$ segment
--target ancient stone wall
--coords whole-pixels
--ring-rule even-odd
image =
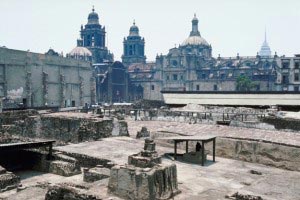
[[[271,117],[267,117],[263,119],[262,118],[262,122],[268,123],[269,124],[275,126],[276,129],[288,129],[298,131],[300,131],[300,120],[287,118],[281,118],[275,117],[269,116]]]
[[[86,141],[90,141],[112,136],[113,128],[115,133],[116,136],[129,136],[128,131],[127,123],[126,121],[115,118],[114,123],[112,118],[101,118],[97,115],[91,115],[83,113],[62,113],[39,114],[35,111],[29,111],[11,112],[6,112],[2,113],[2,119],[3,123],[1,132],[11,135],[33,138],[52,139],[57,140],[58,143],[64,143],[69,142],[76,143]]]
[[[91,87],[94,83],[90,81],[92,77],[92,70],[91,63],[83,61],[61,57],[62,56],[53,56],[3,48],[0,48],[0,72],[2,75],[0,78],[0,88],[2,88],[3,93],[0,95],[6,97],[3,103],[3,107],[16,107],[19,105],[30,107],[36,107],[49,106],[53,107],[68,106],[75,104],[75,106],[82,106],[86,103],[91,104],[95,95],[92,94]]]
[[[300,147],[290,146],[283,144],[270,143],[256,140],[247,140],[224,138],[217,138],[216,151],[217,156],[223,157],[245,161],[249,162],[258,163],[275,167],[291,170],[300,171]],[[207,150],[211,149],[211,145],[207,145]]]

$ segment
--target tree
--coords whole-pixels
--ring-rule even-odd
[[[240,75],[236,80],[236,90],[239,91],[250,91],[254,86],[253,82],[251,80],[248,76],[242,75]]]

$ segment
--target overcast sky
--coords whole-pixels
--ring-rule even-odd
[[[0,46],[5,46],[14,49],[29,50],[33,52],[45,53],[50,47],[59,52],[69,53],[76,45],[76,40],[79,36],[80,24],[86,24],[88,15],[91,11],[93,4],[100,18],[100,24],[106,26],[108,47],[115,56],[115,60],[120,60],[123,50],[123,38],[127,36],[134,19],[140,30],[140,35],[144,37],[146,42],[145,52],[148,61],[155,60],[156,54],[166,54],[170,48],[182,43],[188,36],[191,29],[191,21],[195,12],[199,20],[199,27],[201,35],[213,46],[213,56],[234,56],[238,53],[242,56],[255,56],[264,39],[265,26],[267,30],[267,38],[273,54],[276,50],[278,55],[291,56],[300,52],[300,0],[179,0],[60,0],[0,0]]]

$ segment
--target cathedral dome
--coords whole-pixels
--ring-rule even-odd
[[[208,42],[203,38],[200,36],[189,36],[182,44],[182,46],[193,45],[202,45],[209,46]]]
[[[182,44],[182,46],[193,45],[200,45],[209,46],[209,45],[205,39],[201,37],[200,33],[198,29],[198,23],[199,21],[195,14],[194,17],[192,20],[192,31],[191,31],[189,36]]]
[[[130,28],[129,32],[129,36],[139,36],[139,30],[138,26],[135,25],[135,21],[134,21],[132,26]]]
[[[92,12],[89,14],[88,19],[88,24],[99,24],[99,17],[97,13],[96,14],[95,10],[93,6]]]
[[[81,46],[78,46],[74,48],[69,54],[69,55],[74,57],[85,56],[85,57],[92,56],[92,55],[91,51],[86,48]]]

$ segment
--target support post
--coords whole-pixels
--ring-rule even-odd
[[[174,160],[177,160],[177,142],[178,141],[174,140]]]
[[[213,141],[213,162],[215,162],[215,150],[216,142],[216,138],[214,138]]]
[[[52,157],[52,151],[53,153],[52,143],[50,143],[49,146],[48,159],[49,161]]]
[[[186,141],[186,153],[188,153],[188,141]]]
[[[205,145],[204,147],[205,144],[203,140],[202,143],[202,166],[204,166],[204,161],[205,161],[204,157],[205,153]]]

